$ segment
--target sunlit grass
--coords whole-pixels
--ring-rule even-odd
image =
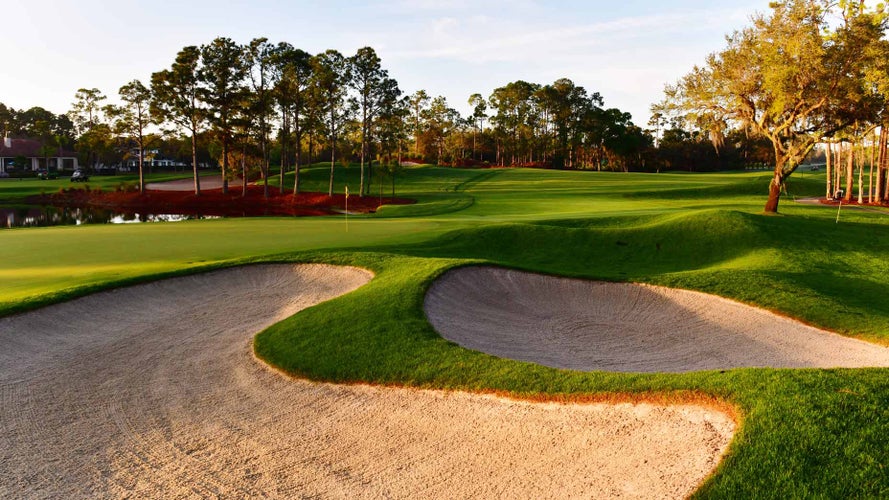
[[[823,173],[792,179],[778,216],[761,215],[768,175],[761,172],[703,174],[640,174],[514,170],[463,170],[423,167],[406,169],[399,177],[396,194],[417,199],[416,205],[383,207],[378,213],[345,221],[345,217],[240,219],[114,226],[62,227],[0,231],[4,256],[0,263],[0,312],[6,313],[153,276],[170,275],[208,267],[258,261],[321,261],[366,267],[377,273],[373,281],[355,292],[304,311],[264,332],[255,342],[258,354],[281,368],[313,379],[506,392],[537,397],[624,394],[706,395],[737,406],[744,422],[720,471],[699,491],[699,497],[784,498],[889,497],[889,462],[889,370],[794,370],[748,369],[679,374],[579,373],[506,360],[463,349],[439,337],[427,323],[421,307],[426,286],[453,265],[487,263],[561,275],[610,280],[647,282],[714,293],[764,307],[852,336],[889,344],[889,218],[879,213],[845,210],[837,224],[835,208],[794,204],[792,198],[821,194]],[[304,170],[305,190],[327,190],[327,168],[321,165]],[[337,170],[337,191],[357,189],[358,168]]]

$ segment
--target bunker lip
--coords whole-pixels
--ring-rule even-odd
[[[506,358],[532,362],[552,367],[588,371],[598,370],[621,372],[682,372],[750,367],[794,368],[889,367],[889,348],[834,334],[767,311],[719,297],[698,292],[631,283],[612,283],[557,277],[487,266],[470,266],[450,270],[433,283],[425,296],[424,309],[431,324],[445,338],[467,348]]]
[[[170,279],[112,290],[0,320],[0,426],[5,430],[0,436],[0,496],[82,497],[87,496],[438,496],[587,496],[686,497],[712,472],[727,448],[735,426],[731,415],[697,405],[540,403],[458,392],[320,383],[282,377],[252,356],[252,335],[304,308],[353,290],[368,282],[372,274],[359,268],[316,265],[254,265]]]

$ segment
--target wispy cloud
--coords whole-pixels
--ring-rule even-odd
[[[100,0],[61,2],[57,0],[3,0],[3,15],[16,21],[5,26],[3,54],[8,67],[18,68],[0,81],[0,99],[16,108],[40,105],[59,113],[68,110],[77,87],[98,87],[111,97],[122,84],[136,77],[147,81],[152,72],[169,66],[177,50],[186,45],[206,43],[216,36],[229,36],[243,43],[256,36],[268,36],[271,41],[287,41],[312,53],[334,48],[349,55],[362,46],[373,46],[405,92],[420,88],[446,96],[453,105],[461,106],[472,92],[485,93],[516,78],[545,84],[563,76],[605,96],[607,104],[641,115],[651,101],[659,99],[663,83],[672,81],[724,44],[722,34],[747,24],[752,11],[767,9],[768,0],[671,0],[622,0],[607,2],[577,0],[300,0],[248,3],[229,0],[155,1],[148,8],[143,2],[121,1],[111,10]],[[152,35],[148,37],[133,35],[133,22]],[[71,26],[79,26],[79,36],[70,37]]]
[[[473,11],[477,12],[482,10],[505,9],[514,12],[538,5],[534,0],[396,0],[389,4],[392,9],[402,12],[446,11],[454,13],[464,13],[467,11]]]
[[[485,9],[463,16],[446,9],[418,17],[409,30],[385,37],[385,59],[395,66],[416,68],[425,67],[430,74],[450,76],[438,68],[444,66],[474,84],[453,81],[446,84],[426,79],[421,85],[430,88],[461,85],[461,92],[487,92],[495,87],[520,78],[544,84],[565,76],[592,91],[599,91],[605,96],[607,105],[630,111],[639,122],[647,121],[648,105],[662,98],[663,84],[673,81],[705,58],[707,54],[724,46],[724,35],[733,29],[746,26],[753,9],[736,7],[675,10],[666,9],[657,13],[603,17],[591,22],[582,22],[595,16],[588,14],[575,19],[541,14],[535,19],[508,14],[496,15]],[[453,99],[459,103],[465,98],[458,93]]]
[[[660,15],[627,17],[601,22],[564,26],[550,26],[534,29],[528,29],[528,23],[480,16],[459,19],[452,16],[437,18],[426,22],[421,29],[427,36],[412,38],[416,42],[409,48],[392,50],[388,56],[402,59],[447,58],[473,63],[529,61],[533,57],[559,58],[591,55],[587,51],[595,48],[622,51],[641,45],[644,41],[673,35],[675,43],[679,43],[693,31],[709,29],[718,19],[723,25],[727,17],[738,19],[738,25],[742,24],[749,12],[727,11],[712,11]]]

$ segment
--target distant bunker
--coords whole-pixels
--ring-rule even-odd
[[[486,266],[458,268],[447,272],[432,284],[426,295],[424,307],[429,321],[443,337],[464,347],[500,357],[532,362],[551,367],[586,371],[641,372],[682,372],[750,367],[797,368],[862,367],[889,367],[889,348],[831,333],[767,311],[704,293],[640,284],[603,282],[556,277]]]

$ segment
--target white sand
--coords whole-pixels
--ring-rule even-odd
[[[719,297],[696,292],[636,284],[600,282],[554,277],[492,267],[466,267],[449,271],[432,285],[425,298],[425,309],[429,320],[442,336],[465,347],[502,357],[528,361],[559,368],[629,372],[676,372],[743,367],[889,367],[889,348],[823,331],[773,313]]]
[[[163,281],[111,291],[0,320],[0,498],[213,497],[322,497],[326,498],[595,497],[679,498],[688,495],[717,465],[735,428],[732,420],[722,412],[695,406],[530,403],[463,393],[313,383],[281,376],[251,356],[251,338],[261,329],[308,306],[355,289],[370,279],[370,274],[358,269],[317,265],[270,265],[246,267]]]

